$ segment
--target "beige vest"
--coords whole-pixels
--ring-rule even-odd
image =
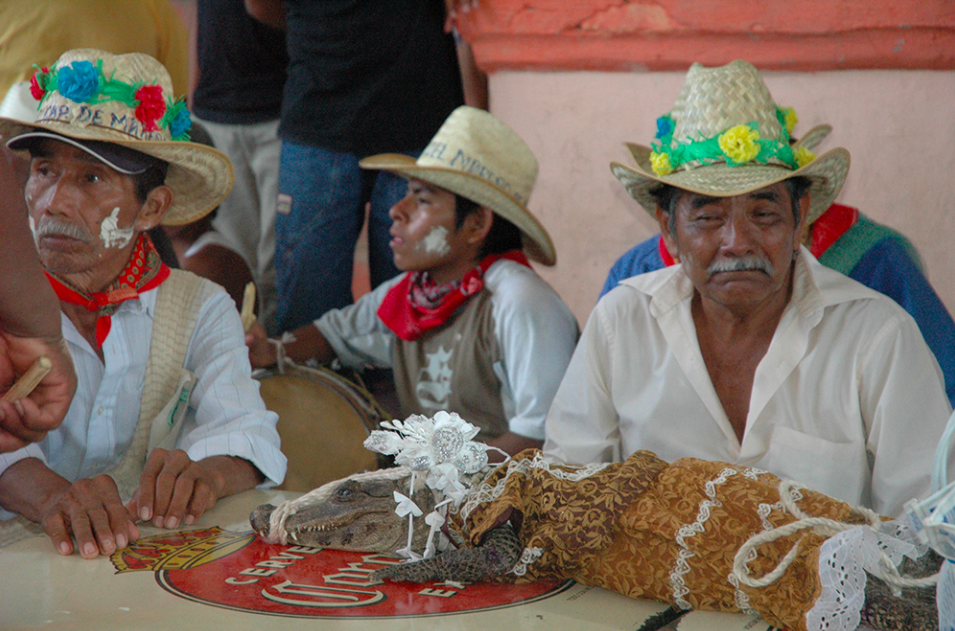
[[[493,364],[502,362],[502,350],[496,336],[491,293],[483,291],[463,304],[444,325],[427,332],[417,340],[409,342],[396,338],[393,354],[394,377],[402,415],[417,414],[433,416],[436,411],[443,410],[462,414],[465,410],[467,420],[481,429],[476,440],[488,441],[510,430],[501,399],[501,383],[493,369]]]

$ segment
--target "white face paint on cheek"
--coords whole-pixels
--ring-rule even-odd
[[[123,248],[131,241],[134,232],[133,228],[121,229],[118,226],[119,207],[115,207],[110,216],[104,219],[101,225],[100,235],[105,248]]]
[[[422,251],[431,254],[436,254],[440,256],[447,255],[450,251],[450,246],[448,242],[448,230],[443,226],[434,226],[424,238],[416,244],[415,250]]]

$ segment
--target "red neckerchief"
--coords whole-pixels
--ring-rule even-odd
[[[833,204],[812,224],[811,233],[810,250],[813,255],[817,259],[834,243],[858,221],[859,213],[858,209],[838,204]]]
[[[412,297],[416,287],[420,287],[427,277],[425,272],[409,272],[393,287],[389,290],[378,310],[377,314],[384,324],[401,339],[407,341],[414,341],[427,331],[445,323],[463,302],[484,288],[483,275],[494,262],[501,259],[507,259],[530,267],[527,257],[519,249],[500,254],[489,255],[476,267],[465,274],[463,278],[450,284],[452,289],[445,292],[432,309],[415,303]],[[428,292],[433,295],[442,293],[443,288],[431,287]]]
[[[663,238],[661,233],[658,242],[658,247],[661,258],[665,266],[673,266],[676,262],[675,260],[669,252],[666,246]]]
[[[811,235],[810,250],[813,255],[817,259],[858,221],[859,215],[858,209],[838,204],[832,204],[822,215],[813,222]],[[661,234],[659,238],[659,253],[666,267],[673,265],[676,261],[668,251]]]
[[[111,329],[111,316],[118,307],[119,303],[136,298],[141,293],[157,287],[169,277],[170,269],[162,261],[150,238],[145,233],[141,233],[135,245],[125,268],[113,283],[103,291],[86,294],[48,271],[44,271],[59,300],[84,307],[90,311],[97,312],[96,333],[97,346],[101,347]]]

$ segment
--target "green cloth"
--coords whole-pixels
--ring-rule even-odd
[[[925,273],[924,265],[918,252],[911,242],[901,234],[891,228],[875,222],[860,213],[858,221],[824,252],[819,258],[819,262],[828,267],[847,275],[852,271],[875,244],[887,238],[895,239],[898,243],[902,245],[923,274]]]

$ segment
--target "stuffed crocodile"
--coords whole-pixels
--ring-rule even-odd
[[[880,580],[847,570],[834,579],[823,577],[822,566],[832,567],[856,535],[867,529],[891,552],[897,531],[889,533],[877,517],[819,493],[783,483],[768,472],[687,458],[668,464],[649,452],[638,452],[623,463],[578,467],[550,465],[535,450],[527,450],[473,486],[458,509],[449,515],[445,530],[462,545],[427,558],[378,570],[374,579],[420,582],[443,579],[475,583],[484,580],[529,581],[547,578],[572,579],[633,597],[669,602],[676,608],[757,613],[775,627],[799,630],[822,628],[821,621],[852,596],[851,586],[865,593],[865,605],[848,614],[849,628],[861,621],[872,627],[892,631],[933,630],[939,628],[932,587],[906,588],[900,598]],[[407,541],[408,520],[395,514],[395,492],[407,494],[411,470],[391,470],[387,481],[375,478],[376,472],[333,484],[322,501],[299,510],[286,521],[288,538],[298,544],[374,552],[395,552]],[[811,519],[823,516],[831,524],[842,524],[842,532],[811,527],[777,537],[768,535]],[[253,528],[268,537],[274,508],[266,505],[252,513]],[[930,553],[906,562],[919,565],[920,576],[937,570],[942,559]],[[414,492],[413,500],[426,515],[436,501],[427,486]],[[744,554],[739,550],[755,536],[766,538]],[[427,529],[412,534],[418,550]],[[777,578],[761,583],[759,577],[775,573]]]

